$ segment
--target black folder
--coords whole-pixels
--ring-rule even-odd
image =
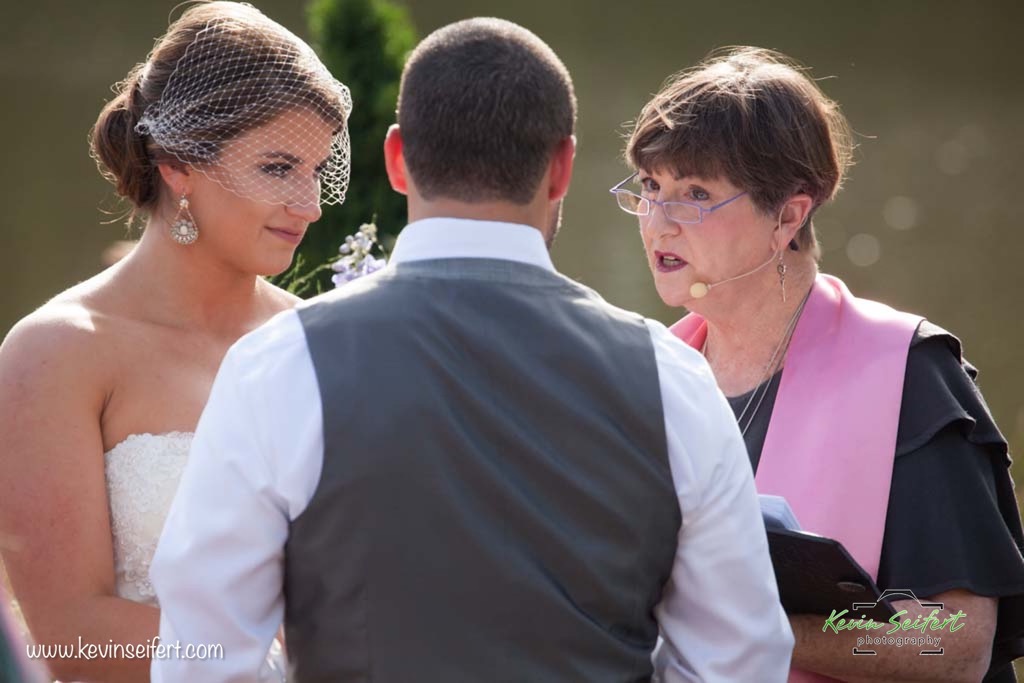
[[[788,614],[814,614],[828,616],[834,611],[850,610],[841,618],[850,619],[870,618],[879,623],[885,623],[896,613],[888,602],[880,599],[881,592],[870,576],[852,557],[839,541],[814,534],[769,526],[767,532],[770,553],[783,607]]]

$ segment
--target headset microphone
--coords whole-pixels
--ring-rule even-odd
[[[751,270],[736,276],[727,279],[712,283],[701,282],[699,281],[692,284],[689,291],[692,298],[699,299],[704,297],[709,293],[711,289],[725,283],[733,281],[749,276],[759,271],[771,263],[776,259],[776,255],[772,254],[765,262]]]

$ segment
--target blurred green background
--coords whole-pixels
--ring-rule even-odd
[[[695,62],[717,45],[750,44],[779,49],[812,67],[827,93],[842,104],[858,135],[857,163],[838,201],[820,212],[817,222],[824,247],[823,269],[844,278],[855,293],[923,314],[962,337],[968,358],[982,371],[979,382],[1015,453],[1024,452],[1024,403],[1019,388],[1024,368],[1015,340],[1023,333],[1017,298],[1024,292],[1020,261],[1024,240],[1017,216],[1022,189],[1018,163],[1024,158],[1022,60],[1018,43],[1024,14],[1020,2],[873,1],[857,2],[645,2],[408,0],[406,6],[421,36],[450,21],[474,15],[502,16],[534,30],[560,54],[575,78],[580,107],[577,171],[553,258],[565,273],[601,291],[610,301],[670,323],[682,314],[661,306],[650,281],[634,221],[617,210],[606,190],[627,173],[620,157],[623,126],[669,74]],[[88,3],[41,0],[4,3],[0,11],[0,72],[5,159],[1,165],[0,333],[54,294],[100,270],[103,248],[125,235],[124,223],[102,212],[118,208],[87,152],[87,133],[115,81],[121,80],[165,29],[175,1],[97,0]],[[309,36],[303,2],[256,0],[255,5],[302,36]]]

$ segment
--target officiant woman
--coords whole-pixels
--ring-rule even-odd
[[[839,539],[882,588],[912,589],[918,598],[944,603],[943,615],[964,611],[963,629],[942,635],[943,657],[922,657],[917,647],[876,647],[877,657],[853,657],[857,631],[823,631],[824,616],[790,614],[796,641],[791,680],[810,681],[863,679],[1013,681],[1012,659],[1024,653],[1024,567],[1021,526],[1010,473],[1007,445],[975,384],[977,372],[964,358],[960,340],[932,322],[853,295],[840,279],[818,272],[819,249],[812,218],[839,191],[851,154],[850,132],[842,112],[796,64],[782,54],[755,48],[736,48],[710,55],[702,64],[675,76],[642,108],[628,142],[625,158],[636,172],[613,189],[620,208],[636,217],[657,291],[666,304],[691,311],[672,328],[675,334],[704,355],[733,408],[746,443],[759,493],[785,496],[805,530]],[[894,608],[929,615],[913,601],[899,601]]]

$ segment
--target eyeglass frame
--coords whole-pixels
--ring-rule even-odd
[[[638,176],[640,172],[635,172],[609,190],[616,198],[617,206],[629,215],[642,216],[648,216],[652,215],[651,204],[661,206],[666,219],[674,223],[684,225],[694,225],[702,223],[705,215],[725,206],[749,193],[744,191],[711,207],[706,208],[694,202],[676,201],[662,201],[640,195],[622,187]],[[643,201],[648,202],[648,211],[644,213],[637,213],[629,211],[619,204],[617,195],[621,192],[636,197]],[[670,217],[665,207],[669,205],[682,205],[698,209],[698,219],[694,221],[683,221]]]

